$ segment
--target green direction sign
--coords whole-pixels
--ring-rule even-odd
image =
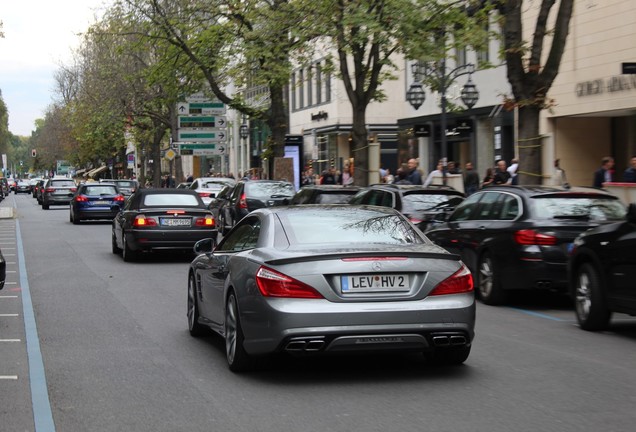
[[[227,135],[226,131],[217,129],[213,130],[196,130],[178,129],[178,139],[180,142],[209,143],[216,143],[225,142],[227,139]]]
[[[215,144],[180,144],[180,149],[183,150],[207,149],[215,150],[216,146]]]
[[[208,144],[188,144],[181,143],[179,146],[181,155],[206,156],[212,156],[225,154],[224,153],[226,149],[225,149],[224,145]]]
[[[178,128],[222,128],[226,127],[227,122],[225,116],[198,116],[179,116],[178,119],[179,123]]]

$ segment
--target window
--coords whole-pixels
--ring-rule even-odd
[[[316,100],[316,104],[321,104],[322,102],[322,67],[320,62],[315,63],[315,86]]]
[[[261,224],[259,219],[254,216],[243,221],[237,226],[235,230],[222,241],[217,250],[223,252],[239,252],[245,250],[256,248],[260,232]]]
[[[476,51],[477,66],[479,67],[481,65],[489,63],[489,41],[488,32],[489,28],[487,23],[484,28],[485,38],[480,47]]]
[[[296,110],[297,109],[297,105],[296,78],[296,72],[293,72],[291,76],[291,97],[290,95],[292,106],[292,110]]]
[[[500,219],[503,220],[513,220],[517,218],[520,213],[519,202],[516,197],[508,194],[504,194],[501,200],[502,204]]]
[[[200,204],[195,195],[185,194],[150,194],[145,196],[144,201],[144,206],[199,206]]]
[[[298,85],[299,99],[298,104],[298,108],[303,108],[305,107],[304,96],[304,86],[305,82],[304,71],[305,70],[301,69],[299,71]]]
[[[490,220],[498,218],[499,212],[498,207],[496,203],[501,194],[493,192],[489,192],[484,194],[479,203],[478,211],[474,219],[479,220]]]
[[[477,206],[478,202],[483,195],[478,193],[472,195],[465,200],[458,206],[449,219],[450,222],[459,221],[464,221],[469,219],[471,215],[474,211]]]
[[[466,49],[465,47],[459,48],[460,47],[456,48],[456,64],[459,65],[463,65],[467,64],[467,58]]]
[[[313,75],[311,67],[307,69],[306,78],[307,100],[307,106],[312,106],[313,104],[313,90],[312,79]]]

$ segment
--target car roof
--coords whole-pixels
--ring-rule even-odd
[[[390,191],[399,191],[404,194],[413,193],[448,194],[461,196],[465,196],[465,194],[450,186],[442,185],[431,185],[427,186],[407,184],[372,184],[365,189],[382,189]]]
[[[537,196],[558,194],[562,196],[565,195],[595,195],[607,198],[618,199],[616,196],[604,190],[591,187],[584,187],[580,186],[568,188],[556,186],[530,185],[499,185],[495,186],[489,186],[481,190],[480,192],[489,191],[505,191],[512,192],[530,197],[537,197]]]

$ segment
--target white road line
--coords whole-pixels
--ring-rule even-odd
[[[14,295],[9,295],[7,296],[0,296],[0,299],[5,298],[18,298],[18,296],[17,295],[13,296]]]
[[[16,375],[0,375],[0,380],[17,380],[18,378],[18,376]]]
[[[0,339],[0,342],[21,342],[21,339]]]
[[[20,315],[18,314],[0,314],[0,317],[17,317]]]

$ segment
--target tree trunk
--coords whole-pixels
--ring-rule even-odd
[[[277,178],[273,172],[274,164],[274,158],[284,156],[284,147],[285,137],[288,132],[289,120],[289,113],[285,99],[284,94],[285,87],[273,84],[270,88],[270,95],[271,103],[270,114],[267,120],[268,125],[272,134],[273,155],[267,160],[268,166],[268,172],[271,178]],[[267,137],[263,137],[264,142],[268,142]]]
[[[542,140],[539,134],[539,124],[541,108],[535,105],[520,107],[518,110],[518,132],[519,166],[518,170],[519,180],[519,184],[528,185],[533,185],[542,184],[542,168],[541,164],[542,158]]]
[[[163,138],[165,134],[165,127],[161,124],[155,124],[155,128],[153,134],[153,139],[151,151],[153,162],[153,183],[152,181],[154,187],[161,187],[161,145]]]
[[[352,143],[351,154],[354,159],[354,181],[356,186],[368,186],[369,182],[369,155],[368,138],[366,126],[366,106],[359,105],[353,108]]]

